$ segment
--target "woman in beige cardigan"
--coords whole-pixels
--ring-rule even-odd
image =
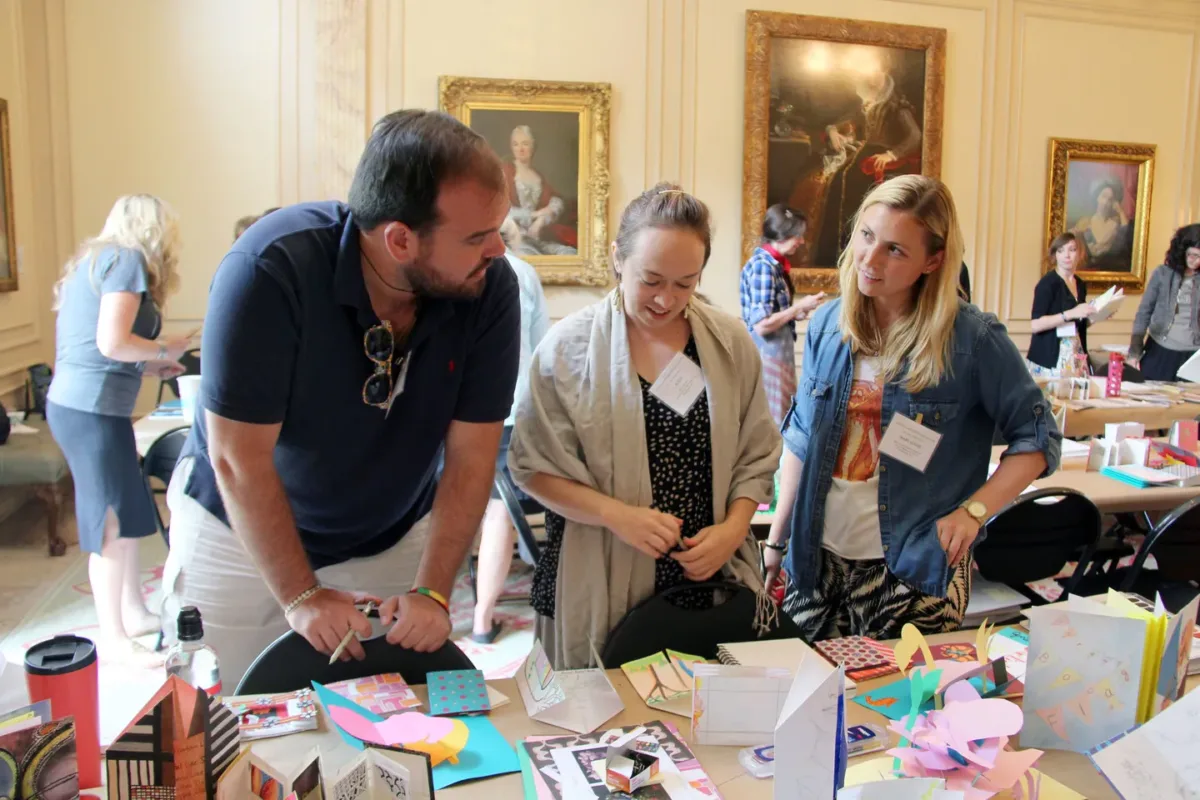
[[[757,351],[741,321],[693,298],[711,247],[708,210],[703,203],[674,186],[660,185],[636,198],[625,210],[611,256],[619,286],[607,299],[569,316],[552,329],[533,356],[528,387],[520,398],[508,459],[515,482],[547,507],[547,543],[535,574],[532,601],[538,616],[537,632],[555,669],[588,666],[624,613],[656,592],[718,578],[748,586],[760,596],[757,624],[765,628],[774,609],[763,591],[759,551],[750,533],[750,520],[759,504],[770,500],[782,442],[768,411]],[[674,603],[701,610],[715,603],[711,589],[672,593]]]

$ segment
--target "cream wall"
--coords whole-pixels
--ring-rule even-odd
[[[115,195],[133,190],[160,193],[180,209],[184,232],[183,290],[168,309],[174,327],[192,325],[204,315],[207,285],[227,244],[234,218],[281,203],[343,195],[371,121],[395,107],[434,107],[439,75],[601,81],[613,84],[610,228],[629,197],[659,179],[676,179],[710,203],[717,226],[714,253],[702,287],[714,301],[736,313],[741,193],[745,15],[746,7],[945,27],[948,35],[943,173],[959,204],[978,304],[1007,320],[1019,345],[1026,346],[1032,287],[1039,275],[1049,136],[1153,142],[1159,149],[1151,216],[1150,259],[1156,264],[1175,226],[1194,218],[1200,205],[1196,132],[1200,1],[1188,0],[637,0],[324,0],[0,0],[0,92],[14,107],[14,132],[18,226],[24,261],[22,293],[0,298],[0,391],[7,370],[47,356],[50,346],[49,287],[56,267],[79,238],[96,232]],[[599,295],[595,289],[548,288],[552,316],[560,317]],[[1097,343],[1127,339],[1134,302],[1092,336]]]

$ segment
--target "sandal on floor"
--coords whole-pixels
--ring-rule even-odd
[[[101,643],[97,648],[99,657],[102,662],[144,669],[155,669],[163,666],[165,662],[164,656],[132,640],[127,640],[129,644],[117,643]]]
[[[483,633],[472,633],[470,637],[473,642],[488,645],[493,644],[499,636],[502,631],[502,626],[500,622],[494,621],[490,631]]]

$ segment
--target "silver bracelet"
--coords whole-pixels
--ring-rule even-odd
[[[168,360],[168,347],[164,344],[158,344],[158,351],[157,360],[162,361]]]
[[[318,583],[295,597],[284,607],[284,612],[285,616],[289,614],[305,602],[317,594],[323,587]]]

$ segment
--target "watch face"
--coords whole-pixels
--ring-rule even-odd
[[[968,504],[967,510],[970,515],[982,522],[987,514],[987,507],[981,502],[975,501]]]

